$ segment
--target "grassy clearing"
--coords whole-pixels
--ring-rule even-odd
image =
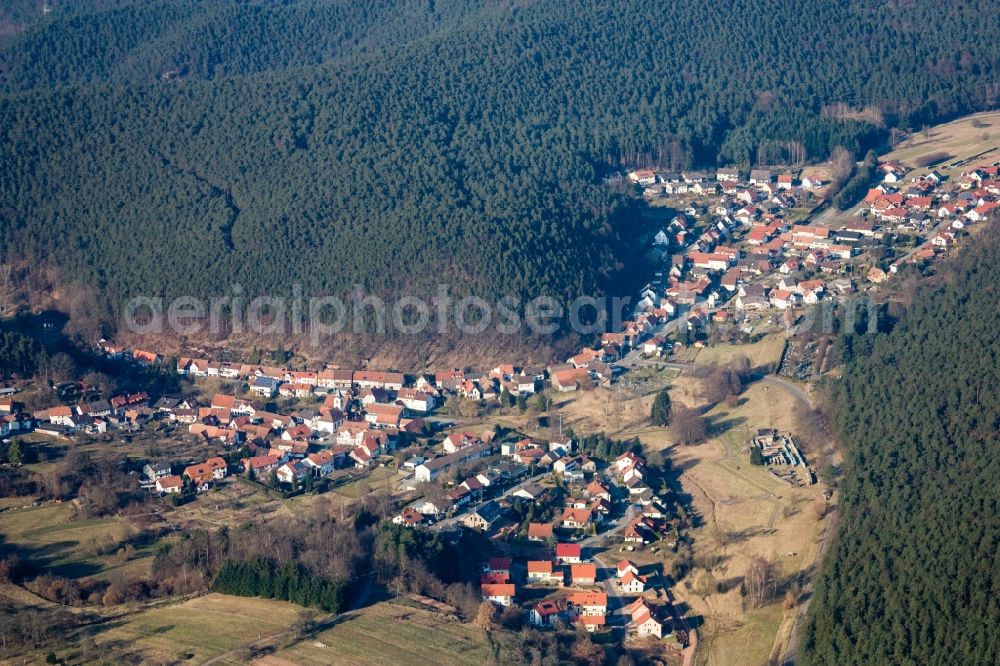
[[[921,131],[900,144],[882,159],[897,160],[914,167],[920,157],[941,150],[951,156],[936,168],[940,168],[951,163],[993,149],[990,153],[980,158],[983,164],[1000,159],[1000,111],[970,115],[952,122],[930,128],[926,135]],[[916,176],[927,172],[928,168],[922,168],[907,176]],[[954,176],[965,169],[960,167],[954,170]]]
[[[557,396],[558,410],[562,415],[564,427],[571,427],[575,433],[582,434],[603,432],[613,437],[619,438],[648,423],[650,408],[656,391],[669,381],[665,378],[659,382],[650,382],[643,385],[643,396],[630,389],[613,389],[599,388],[589,391],[581,391],[570,394],[569,397]],[[550,421],[554,426],[558,424],[558,417],[551,416]]]
[[[764,608],[749,611],[739,620],[726,621],[715,633],[705,632],[697,654],[698,664],[713,665],[743,665],[748,666],[767,664],[770,656],[772,644],[770,640],[764,640],[763,637],[772,636],[777,632],[783,616],[780,606],[773,605]]]
[[[779,600],[760,610],[744,611],[738,587],[751,557],[762,554],[773,561],[779,582],[786,583],[812,565],[824,523],[818,520],[812,508],[822,492],[821,486],[794,488],[773,479],[763,468],[750,465],[746,445],[748,433],[762,426],[792,431],[798,403],[786,390],[759,382],[749,386],[735,406],[718,405],[706,414],[716,426],[726,428],[713,439],[699,446],[682,447],[672,444],[668,431],[646,427],[634,431],[649,448],[669,448],[672,461],[683,470],[680,480],[681,491],[690,496],[690,504],[702,523],[692,531],[695,569],[674,588],[677,597],[691,608],[691,615],[704,617],[699,662],[706,664],[766,664],[785,614]],[[687,404],[699,405],[698,381],[684,375],[673,382],[672,397]],[[638,552],[633,558],[642,565],[665,559],[669,570],[671,554]]]
[[[347,498],[358,499],[363,495],[378,490],[383,490],[387,487],[392,493],[397,487],[399,482],[403,477],[393,469],[381,467],[376,467],[365,477],[337,487],[334,492]]]
[[[116,543],[127,537],[131,529],[124,521],[117,518],[104,518],[72,520],[74,510],[70,504],[49,503],[38,507],[12,510],[0,514],[0,531],[7,544],[14,546],[22,557],[41,563],[53,574],[73,578],[105,578],[114,572],[127,570],[144,571],[149,565],[153,550],[141,551],[137,557],[127,562],[119,561],[114,554],[100,555],[96,552],[107,545]]]
[[[281,512],[283,503],[270,497],[258,487],[252,484],[239,483],[236,479],[231,479],[223,486],[201,495],[194,501],[171,511],[168,515],[171,521],[194,527],[218,527],[257,520],[262,516]]]
[[[785,342],[785,337],[781,334],[771,334],[752,344],[721,344],[695,349],[694,362],[701,364],[707,364],[726,365],[739,356],[744,356],[749,359],[753,367],[760,367],[775,364],[779,361]]]
[[[386,665],[435,663],[440,664],[482,664],[487,660],[489,653],[484,633],[473,625],[447,621],[436,613],[391,602],[381,602],[349,617],[333,627],[276,653],[275,657],[300,665],[338,663],[343,664]]]
[[[164,662],[178,660],[200,663],[247,643],[282,632],[291,626],[301,609],[293,604],[277,601],[210,594],[183,603],[147,610],[128,617],[120,624],[98,633],[96,639],[97,645],[112,645],[121,650],[139,653],[145,662]]]

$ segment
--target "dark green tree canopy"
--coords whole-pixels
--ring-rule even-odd
[[[854,336],[853,357],[836,391],[838,428],[847,447],[845,477],[842,485],[840,530],[822,571],[805,634],[805,664],[983,664],[1000,662],[1000,560],[998,556],[1000,497],[1000,363],[1000,315],[995,292],[1000,273],[996,258],[1000,248],[996,226],[983,232],[944,272],[950,281],[917,297],[907,317],[889,334],[869,333]]]
[[[997,19],[973,3],[892,3],[761,0],[682,4],[667,10],[652,2],[449,2],[302,0],[284,2],[96,0],[61,4],[19,34],[0,40],[3,77],[0,86],[0,171],[17,176],[0,179],[0,252],[34,257],[58,268],[63,279],[98,285],[116,307],[133,294],[223,296],[238,283],[246,294],[287,294],[296,283],[307,293],[349,293],[355,285],[385,295],[428,292],[436,282],[489,298],[631,293],[644,272],[632,199],[603,186],[601,178],[612,166],[646,164],[670,166],[826,157],[838,145],[858,155],[879,142],[882,126],[837,109],[879,107],[883,121],[911,127],[994,104],[998,61]]]
[[[651,408],[651,420],[654,426],[666,426],[670,424],[671,406],[671,402],[668,391],[666,388],[658,393],[654,399]]]

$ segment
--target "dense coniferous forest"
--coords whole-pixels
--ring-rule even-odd
[[[372,2],[135,2],[124,0],[62,6],[1,43],[0,170],[13,176],[0,180],[1,252],[56,265],[63,280],[97,285],[115,306],[131,294],[218,296],[238,282],[249,293],[287,293],[294,282],[309,292],[347,293],[355,284],[385,294],[425,291],[439,281],[486,297],[628,293],[643,274],[631,200],[602,186],[599,178],[613,165],[656,163],[676,168],[720,162],[824,158],[838,145],[859,156],[880,141],[884,122],[911,127],[997,103],[998,19],[970,3],[787,3],[780,0],[658,4],[643,2]],[[877,106],[877,115],[846,111]]]
[[[30,377],[40,370],[47,364],[48,358],[46,351],[36,340],[17,332],[2,331],[0,335],[0,378],[6,379],[14,375],[22,377]]]
[[[952,261],[949,282],[916,298],[906,318],[888,335],[866,334],[864,344],[852,344],[853,357],[836,392],[839,430],[847,446],[845,481],[842,485],[840,532],[823,568],[805,635],[806,664],[1000,664],[1000,521],[1000,435],[1000,343],[996,285],[1000,283],[998,227],[979,237],[983,242]]]

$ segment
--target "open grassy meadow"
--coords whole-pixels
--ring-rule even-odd
[[[693,352],[691,361],[698,364],[705,365],[709,364],[722,365],[728,364],[742,355],[749,359],[753,367],[762,367],[770,365],[776,365],[780,359],[785,342],[785,335],[776,333],[767,335],[756,342],[751,344],[721,344],[704,347],[700,349],[690,348]]]
[[[369,475],[363,478],[345,483],[335,488],[334,492],[346,498],[357,499],[363,495],[379,490],[383,490],[387,488],[393,491],[404,477],[393,469],[384,467],[375,467]]]
[[[10,510],[0,513],[0,531],[6,543],[16,548],[20,557],[41,565],[50,573],[69,578],[104,578],[126,568],[148,567],[151,554],[139,550],[133,558],[126,561],[115,555],[116,545],[129,535],[132,529],[125,520],[117,518],[74,519],[74,507],[68,503],[48,503],[37,507]]]
[[[949,156],[936,167],[945,171],[946,175],[956,175],[962,171],[962,167],[956,167],[951,174],[947,174],[947,167],[955,162],[978,156],[975,160],[976,164],[993,162],[1000,159],[1000,112],[989,112],[966,116],[952,122],[932,127],[925,132],[919,132],[897,145],[895,149],[882,158],[886,160],[897,160],[914,167],[919,158],[933,153],[942,152]],[[924,168],[914,171],[913,176],[926,173],[928,169]]]
[[[792,487],[774,478],[763,468],[750,465],[746,446],[750,432],[764,427],[794,432],[796,411],[803,407],[789,390],[779,385],[758,381],[747,388],[734,405],[719,404],[706,413],[713,429],[713,437],[702,445],[684,447],[674,444],[667,429],[650,427],[647,421],[632,430],[624,430],[620,436],[638,436],[649,449],[667,449],[675,468],[680,469],[679,488],[700,523],[689,534],[693,540],[694,569],[673,588],[678,600],[688,606],[690,615],[704,619],[697,657],[699,664],[767,664],[777,637],[787,640],[786,626],[793,613],[783,611],[780,597],[762,609],[745,609],[738,587],[752,557],[760,555],[772,561],[779,590],[814,566],[826,519],[819,519],[814,509],[821,500],[822,486]],[[700,350],[718,354],[712,361],[722,363],[753,346],[753,364],[769,362],[781,353],[782,336],[771,336],[751,346],[725,346]],[[700,381],[685,373],[670,382],[673,403],[702,406]],[[674,556],[660,552],[639,551],[629,555],[640,564],[664,563],[668,572]]]
[[[289,629],[302,610],[295,605],[278,601],[210,594],[180,603],[149,609],[100,627],[95,637],[97,646],[137,655],[146,663],[173,663],[179,661],[200,663],[257,640],[280,633]]]
[[[434,612],[395,602],[382,602],[342,618],[332,627],[277,651],[274,656],[282,663],[293,663],[301,666],[335,664],[396,666],[400,664],[461,664],[478,665],[486,662],[489,654],[484,632],[473,625],[448,620]]]

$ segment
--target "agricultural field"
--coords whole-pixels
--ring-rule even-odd
[[[357,612],[341,617],[334,626],[277,651],[272,662],[269,657],[260,661],[264,664],[294,663],[303,666],[335,663],[358,665],[387,665],[436,663],[478,665],[486,662],[490,654],[483,631],[473,625],[449,620],[437,613],[397,602],[381,602]]]
[[[94,640],[98,648],[113,648],[117,651],[136,655],[145,663],[173,663],[179,661],[201,663],[252,642],[287,631],[297,619],[302,609],[292,604],[278,601],[210,594],[180,603],[149,609],[126,617],[117,623],[110,623],[99,628]]]
[[[48,503],[37,507],[0,512],[0,531],[6,544],[13,546],[21,558],[42,565],[48,573],[73,579],[88,578],[105,579],[115,573],[126,569],[139,571],[149,566],[152,555],[151,549],[139,549],[128,561],[117,554],[117,545],[131,534],[133,529],[125,520],[120,518],[74,519],[74,507],[68,503]]]
[[[932,127],[925,132],[918,132],[896,146],[894,150],[882,157],[883,160],[896,160],[914,167],[921,157],[940,152],[948,157],[935,166],[946,175],[956,176],[963,170],[961,165],[952,167],[955,163],[974,157],[976,164],[989,163],[1000,160],[1000,112],[990,112],[966,116],[952,122]],[[919,168],[914,172],[907,175],[908,178],[928,172],[928,168]]]

